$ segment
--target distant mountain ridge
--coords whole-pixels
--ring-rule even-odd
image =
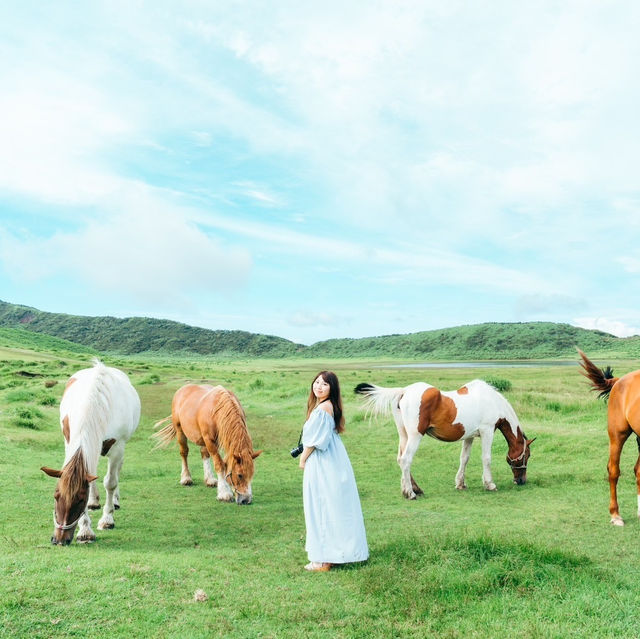
[[[640,337],[620,338],[601,331],[584,329],[565,324],[546,322],[512,323],[488,323],[433,330],[409,334],[352,339],[347,338],[322,341],[309,346],[294,343],[283,338],[241,331],[213,330],[195,327],[172,321],[149,318],[88,317],[44,312],[33,308],[0,301],[0,327],[19,328],[65,340],[97,351],[124,354],[150,353],[192,353],[236,357],[382,358],[433,361],[453,361],[576,358],[576,345],[593,357],[631,358],[640,357]]]

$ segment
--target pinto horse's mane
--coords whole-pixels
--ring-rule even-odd
[[[216,396],[211,413],[213,419],[217,426],[218,432],[218,442],[227,455],[232,454],[239,454],[246,451],[250,454],[252,450],[252,441],[247,429],[245,414],[235,395],[226,389],[222,389]]]
[[[68,462],[64,466],[61,473],[58,488],[61,494],[65,499],[69,503],[78,492],[83,488],[87,475],[87,471],[85,459],[82,450],[78,449]]]

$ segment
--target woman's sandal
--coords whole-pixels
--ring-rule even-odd
[[[331,569],[332,565],[331,563],[323,563],[311,562],[304,566],[305,570],[312,571],[326,572]]]

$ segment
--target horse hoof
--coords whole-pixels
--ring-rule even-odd
[[[489,491],[493,492],[497,491],[497,487],[496,485],[492,483],[485,487],[487,491]]]
[[[111,521],[111,522],[107,521],[107,522],[100,521],[98,524],[98,529],[103,530],[107,530],[112,529],[115,527],[115,523]]]
[[[612,517],[611,522],[612,525],[617,526],[624,526],[624,522],[622,518],[619,516],[614,516],[616,517]]]
[[[180,484],[184,486],[192,486],[193,484],[193,483],[192,479],[186,479],[180,481]]]
[[[81,535],[76,538],[77,543],[84,544],[95,542],[96,538],[95,535]]]
[[[88,504],[87,508],[91,510],[96,510],[100,509],[100,504],[98,503],[94,503],[96,504]]]
[[[461,485],[456,485],[456,489],[461,491],[466,490],[467,490],[468,486],[465,484]]]
[[[223,496],[218,495],[216,500],[229,503],[234,501],[234,499],[233,495],[221,495]]]
[[[215,482],[206,482],[206,486],[211,487],[213,488],[217,486],[217,481],[213,481]]]
[[[118,504],[114,504],[114,508],[115,510],[119,510],[120,509],[120,505]]]
[[[407,492],[402,495],[407,499],[412,500],[416,500],[417,495],[413,492]]]

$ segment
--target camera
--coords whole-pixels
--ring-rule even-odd
[[[299,445],[290,451],[291,456],[294,458],[298,457],[303,451],[303,447],[304,448],[302,444],[299,444]]]

